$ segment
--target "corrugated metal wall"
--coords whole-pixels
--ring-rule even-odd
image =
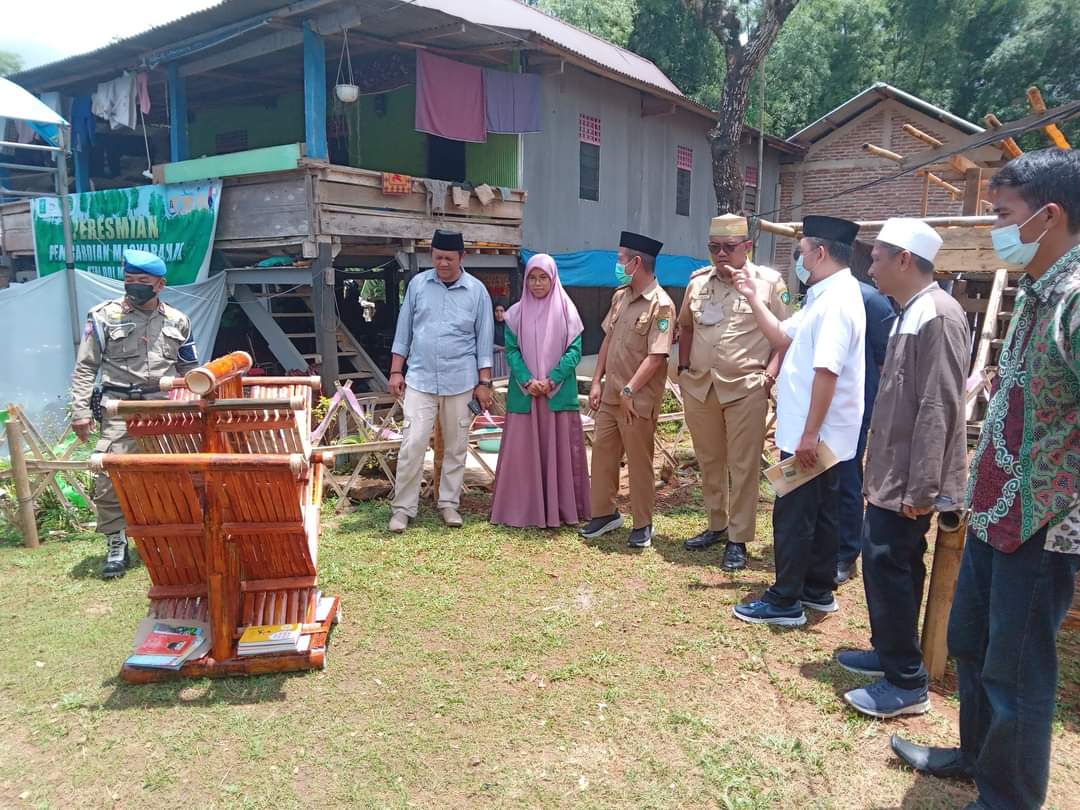
[[[246,132],[247,148],[252,149],[304,141],[304,107],[302,93],[276,96],[270,103],[237,105],[200,108],[195,111],[189,126],[189,155],[194,158],[218,154],[216,139],[219,134],[240,131]]]
[[[350,163],[354,166],[380,171],[397,172],[422,177],[427,175],[427,134],[415,131],[415,86],[408,86],[381,96],[384,102],[378,101],[380,96],[362,96],[357,103],[355,112],[348,117],[350,128]],[[376,112],[377,106],[381,107],[381,112]]]
[[[483,144],[471,143],[466,144],[466,164],[467,180],[475,184],[485,183],[495,186],[516,187],[518,183],[518,135],[512,135],[488,133],[487,142]]]

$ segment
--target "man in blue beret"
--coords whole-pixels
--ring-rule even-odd
[[[161,258],[150,252],[132,249],[124,252],[124,296],[101,303],[89,311],[77,357],[72,383],[72,428],[81,441],[86,442],[91,434],[92,400],[99,375],[101,396],[111,399],[137,399],[162,398],[158,382],[162,376],[183,374],[199,365],[189,319],[185,314],[161,301],[158,297],[166,284],[166,266]],[[121,577],[128,567],[129,559],[124,518],[109,477],[102,472],[95,476],[94,499],[97,515],[97,529],[107,539],[107,553],[102,573],[105,578]],[[124,421],[120,418],[101,418],[101,435],[94,452],[138,453],[137,441],[127,435]]]

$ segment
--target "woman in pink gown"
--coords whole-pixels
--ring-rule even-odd
[[[521,300],[507,311],[505,332],[506,358],[510,372],[506,417],[497,466],[491,523],[519,527],[555,528],[563,524],[574,525],[589,518],[590,495],[586,453],[578,400],[576,368],[580,360],[583,325],[576,308],[559,281],[556,263],[548,254],[536,254],[526,265],[526,289]]]

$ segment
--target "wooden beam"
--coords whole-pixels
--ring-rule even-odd
[[[328,243],[320,243],[318,254],[314,267],[312,286],[312,300],[315,316],[316,349],[320,355],[320,375],[324,391],[333,390],[338,374],[338,348],[337,344],[338,324],[335,283],[335,273],[332,262],[332,246]]]
[[[1067,120],[1080,115],[1080,98],[1043,113],[1036,113],[1005,125],[999,130],[992,130],[974,134],[948,142],[941,147],[927,151],[906,159],[901,166],[906,171],[913,171],[940,160],[946,159],[952,155],[971,151],[995,143],[1004,139],[1022,135],[1033,129],[1041,128],[1048,124]]]
[[[305,370],[308,366],[295,346],[271,315],[262,305],[249,287],[237,284],[232,297],[241,307],[253,325],[266,341],[275,358],[286,372]]]
[[[1019,146],[1013,138],[1007,138],[995,144],[1002,152],[1007,159],[1011,159],[1017,157],[1023,153]],[[990,113],[984,117],[984,121],[990,129],[999,129],[1003,126],[995,114]]]
[[[219,69],[238,62],[245,61],[281,50],[302,45],[304,38],[303,31],[285,30],[276,32],[228,49],[216,54],[182,64],[179,68],[179,76],[184,77],[204,73]]]
[[[864,143],[862,148],[870,154],[895,162],[900,163],[904,160],[902,155],[872,144]],[[955,199],[961,197],[963,193],[961,189],[943,180],[939,177],[929,172],[921,172],[928,178],[930,182],[945,190]]]
[[[448,24],[401,35],[400,39],[421,43],[428,42],[432,40],[454,35],[467,33],[467,25],[463,22],[454,22]]]
[[[1054,124],[1049,124],[1043,127],[1043,130],[1054,146],[1060,149],[1071,149],[1070,144],[1060,129]],[[1037,113],[1046,112],[1046,106],[1040,91],[1037,87],[1033,86],[1027,89],[1027,95],[1031,109]]]
[[[176,63],[171,63],[168,67],[168,93],[170,124],[169,128],[170,138],[170,162],[178,162],[188,159],[188,114],[186,84],[186,80],[180,73]]]
[[[965,175],[965,181],[962,212],[963,216],[974,216],[979,214],[981,207],[982,171],[978,166],[968,170]]]
[[[315,32],[309,21],[305,21],[303,33],[303,62],[305,129],[305,155],[316,160],[328,160],[328,147],[326,126],[327,98],[326,61],[325,44],[323,38]]]

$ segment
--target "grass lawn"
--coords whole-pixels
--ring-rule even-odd
[[[771,576],[771,542],[757,541],[750,570],[734,576],[719,571],[720,550],[691,555],[680,541],[702,529],[699,505],[677,497],[666,500],[653,549],[630,553],[623,533],[585,544],[572,531],[524,532],[496,529],[485,522],[487,499],[473,496],[467,504],[465,529],[447,531],[429,514],[402,538],[383,533],[389,507],[380,501],[328,522],[320,555],[322,589],[343,596],[343,620],[334,633],[325,672],[131,687],[115,678],[146,605],[147,574],[140,565],[119,582],[101,582],[102,540],[80,534],[48,538],[36,552],[22,549],[10,538],[0,546],[0,807],[244,807],[281,809],[294,807],[767,808],[959,808],[974,796],[968,785],[919,778],[898,766],[887,747],[893,731],[933,744],[956,741],[957,703],[950,690],[933,694],[930,715],[891,722],[864,720],[843,707],[839,695],[860,682],[831,661],[836,649],[866,644],[869,630],[860,579],[841,589],[841,612],[789,632],[745,625],[730,617],[731,605],[766,587]],[[1048,807],[1080,809],[1080,634],[1063,635],[1061,685]],[[767,505],[762,505],[758,537],[771,538]]]

